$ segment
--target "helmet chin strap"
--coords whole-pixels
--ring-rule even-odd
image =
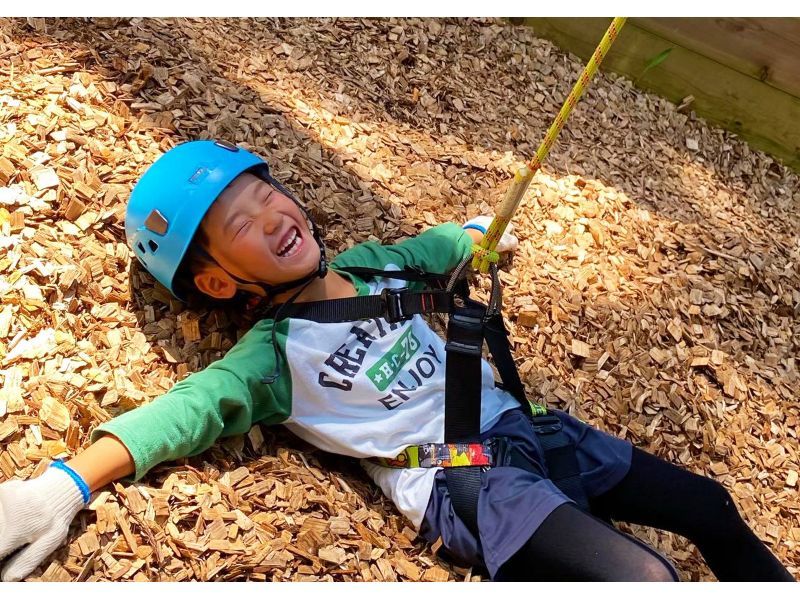
[[[293,194],[267,172],[257,170],[253,173],[259,176],[294,202],[301,210],[310,226],[311,231],[320,251],[320,260],[316,270],[299,279],[275,285],[271,285],[258,281],[252,281],[241,278],[231,273],[203,248],[199,247],[200,251],[239,284],[255,285],[263,290],[268,301],[276,295],[303,285],[318,277],[323,279],[328,271],[325,247],[318,229],[305,207],[295,198]]]

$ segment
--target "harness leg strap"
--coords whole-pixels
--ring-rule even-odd
[[[478,498],[481,485],[481,467],[473,466],[467,467],[444,468],[444,471],[450,498],[454,511],[474,536],[479,540],[479,532],[477,523],[478,517]]]
[[[532,417],[532,424],[544,453],[545,462],[551,479],[556,486],[577,504],[580,509],[588,512],[589,506],[588,499],[581,480],[579,465],[577,459],[575,446],[563,430],[561,422],[555,415]]]

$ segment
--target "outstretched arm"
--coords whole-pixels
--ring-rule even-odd
[[[100,438],[85,450],[72,459],[66,462],[67,466],[73,469],[85,481],[91,492],[99,489],[113,481],[133,474],[135,470],[134,459],[121,441],[109,434]]]
[[[491,216],[478,216],[467,221],[462,227],[477,245],[481,243],[493,219]],[[514,229],[513,223],[509,223],[495,249],[498,253],[513,252],[518,246],[518,238],[512,234]]]
[[[108,435],[101,438],[77,456],[66,463],[57,462],[36,479],[23,481],[13,480],[0,484],[0,560],[22,546],[23,548],[4,562],[0,576],[3,581],[18,581],[28,576],[35,567],[65,540],[71,521],[88,502],[90,493],[115,480],[132,474],[135,468],[134,461],[125,446],[115,437]]]
[[[10,480],[0,484],[0,578],[4,581],[16,581],[25,578],[66,539],[71,521],[90,502],[90,493],[119,478],[139,478],[157,463],[202,452],[219,437],[246,432],[254,422],[279,423],[288,417],[291,407],[291,388],[288,371],[272,386],[261,383],[262,376],[272,370],[272,352],[265,349],[270,330],[267,324],[260,322],[221,360],[175,385],[168,393],[150,403],[107,422],[93,432],[93,444],[66,463],[56,462],[37,478],[28,480]]]
[[[466,233],[470,236],[475,244],[480,244],[483,238],[484,233],[477,229],[473,228],[468,228],[470,229],[465,229]]]

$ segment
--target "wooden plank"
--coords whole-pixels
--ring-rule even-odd
[[[771,154],[800,171],[800,100],[786,93],[689,50],[630,24],[626,25],[608,54],[602,68],[620,73],[633,79],[640,88],[656,93],[675,103],[690,95],[695,96],[691,108],[700,116],[741,136],[755,147]],[[525,23],[532,26],[536,35],[552,41],[561,48],[587,60],[610,22],[610,18],[526,18]],[[665,61],[645,73],[646,66],[652,58],[668,48],[673,50]]]
[[[796,97],[800,97],[800,18],[737,18],[726,17],[722,18],[633,18],[629,23],[750,76]]]

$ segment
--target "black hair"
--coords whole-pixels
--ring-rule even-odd
[[[214,264],[208,257],[207,250],[209,244],[209,240],[202,228],[198,227],[180,264],[176,271],[172,286],[181,294],[186,295],[197,293],[205,294],[195,285],[194,276],[206,267]]]

